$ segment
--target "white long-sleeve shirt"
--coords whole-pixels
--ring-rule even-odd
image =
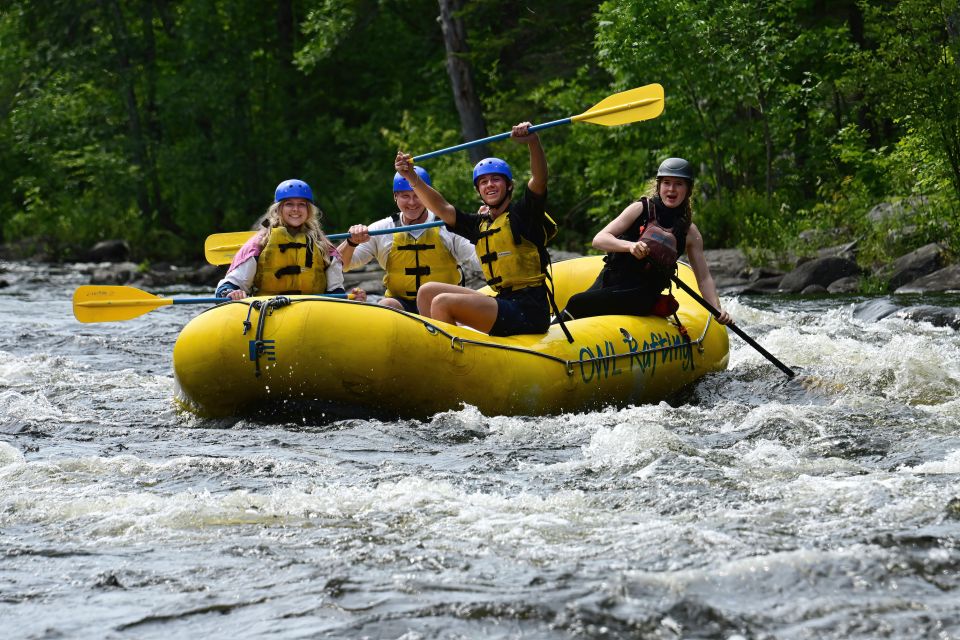
[[[375,258],[382,269],[387,270],[387,262],[393,242],[393,233],[373,236],[367,241],[360,244],[354,250],[349,265],[345,265],[345,271],[362,266]],[[464,238],[447,230],[445,226],[440,226],[439,239],[461,267],[466,270],[480,271],[481,267],[473,244]],[[370,224],[368,230],[392,229],[401,226],[407,226],[400,223],[395,223],[393,217],[388,217]],[[416,239],[429,229],[420,229],[407,232]],[[436,221],[437,217],[433,213],[428,211],[426,223]]]

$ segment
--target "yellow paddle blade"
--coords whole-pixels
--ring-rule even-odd
[[[243,244],[253,236],[257,232],[253,231],[245,231],[243,232],[234,232],[214,234],[207,237],[205,241],[205,257],[208,263],[215,265],[226,265],[230,264],[234,256]]]
[[[82,323],[121,321],[138,317],[158,307],[172,304],[174,300],[162,298],[132,287],[83,285],[77,288],[73,297],[73,309],[75,317]]]
[[[659,84],[651,84],[609,96],[583,113],[572,117],[571,120],[577,122],[587,122],[607,126],[615,126],[655,118],[663,112],[664,106],[664,88]]]

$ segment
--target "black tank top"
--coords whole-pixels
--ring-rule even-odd
[[[669,282],[669,274],[663,274],[653,269],[646,259],[639,260],[627,252],[609,252],[604,259],[605,265],[602,275],[604,286],[631,287],[654,287],[665,288]],[[685,253],[686,229],[679,231],[674,227],[683,210],[679,207],[671,208],[666,206],[659,197],[655,196],[651,201],[646,198],[641,199],[643,210],[632,225],[618,238],[631,242],[637,242],[649,218],[649,206],[653,204],[658,222],[664,228],[670,230],[676,238],[678,256]]]

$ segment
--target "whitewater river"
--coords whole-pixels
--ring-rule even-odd
[[[179,328],[200,309],[193,306],[165,307],[128,322],[80,325],[72,316],[70,294],[87,278],[74,268],[0,263],[0,389],[0,638],[523,638],[709,638],[728,639],[960,638],[960,336],[956,330],[889,317],[877,322],[856,319],[853,299],[723,298],[743,329],[802,375],[802,382],[791,381],[733,334],[730,368],[709,376],[675,402],[545,418],[487,417],[468,407],[421,421],[335,420],[321,416],[287,422],[203,421],[175,412],[170,354]],[[939,306],[957,305],[955,297],[934,299]]]

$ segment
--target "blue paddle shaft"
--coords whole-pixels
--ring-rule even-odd
[[[394,234],[403,231],[411,231],[441,226],[445,222],[439,220],[430,222],[406,226],[367,231],[370,236]],[[329,235],[326,237],[331,240],[339,240],[348,238],[352,235],[349,233],[338,233]]]
[[[214,298],[175,298],[171,299],[172,304],[220,304],[232,301],[228,298]],[[321,297],[342,298],[347,298],[349,294],[345,293],[325,293],[321,294],[314,294]]]
[[[506,132],[500,134],[427,153],[413,158],[414,163],[424,160],[478,146],[488,143],[506,139],[511,137],[512,132]],[[541,130],[571,123],[573,118],[566,118],[532,126],[527,130],[531,133]]]

